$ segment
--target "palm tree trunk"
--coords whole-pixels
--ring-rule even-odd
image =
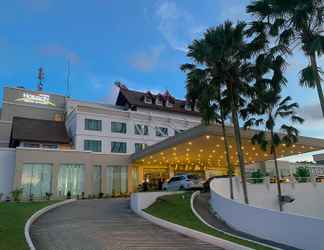
[[[324,97],[322,88],[321,84],[321,80],[319,74],[318,75],[317,64],[316,55],[314,51],[312,54],[311,52],[310,59],[311,65],[314,71],[315,73],[316,71],[316,80],[315,78],[316,87],[318,94],[320,102],[323,118],[324,116]]]
[[[236,145],[237,154],[238,156],[240,169],[241,175],[243,192],[244,198],[244,202],[247,204],[249,204],[248,193],[247,195],[246,178],[244,162],[244,156],[242,151],[241,140],[241,133],[237,115],[236,107],[235,109],[232,109],[232,114],[234,129]]]
[[[282,200],[282,194],[280,180],[280,175],[278,165],[277,158],[276,149],[273,143],[273,129],[271,132],[271,145],[273,157],[275,165],[276,177],[276,181],[277,185],[278,195],[279,207],[280,211],[283,211]]]
[[[221,107],[221,119],[222,131],[224,139],[224,145],[226,154],[226,158],[228,169],[229,178],[230,190],[230,198],[233,199],[234,199],[233,188],[233,179],[232,181],[233,171],[232,166],[230,161],[229,150],[227,138],[225,125],[223,112]]]

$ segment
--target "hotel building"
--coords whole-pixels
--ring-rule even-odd
[[[7,195],[14,189],[23,188],[24,197],[44,197],[46,193],[52,193],[56,196],[64,196],[70,191],[72,195],[105,193],[109,195],[136,191],[139,184],[146,180],[154,187],[160,178],[166,179],[178,173],[193,173],[206,177],[214,175],[226,175],[227,171],[221,129],[218,125],[205,126],[201,125],[201,119],[198,109],[185,101],[176,99],[168,92],[161,94],[146,93],[130,90],[119,84],[118,97],[114,105],[81,101],[57,94],[33,91],[22,88],[5,87],[4,91],[0,125],[0,193]],[[279,155],[284,156],[324,149],[324,141],[313,138],[300,137],[298,143],[289,148],[282,144]],[[242,146],[247,164],[271,159],[270,153],[264,152],[249,142],[255,130],[242,131]],[[231,153],[231,161],[234,166],[238,164],[233,128],[227,127]]]

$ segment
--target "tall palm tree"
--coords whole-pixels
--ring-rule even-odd
[[[251,79],[251,66],[248,61],[250,55],[248,52],[248,47],[245,41],[245,30],[246,24],[243,22],[238,22],[237,26],[228,21],[225,22],[225,23],[214,28],[211,28],[206,31],[203,38],[199,40],[194,40],[192,44],[189,47],[189,51],[187,55],[194,60],[197,64],[201,64],[208,68],[210,73],[214,79],[218,79],[214,83],[221,85],[221,88],[224,88],[223,94],[225,99],[230,105],[231,114],[233,123],[240,170],[242,180],[242,184],[245,203],[248,203],[248,197],[246,183],[246,177],[240,130],[238,115],[239,108],[245,103],[244,97],[247,96]]]
[[[322,55],[324,52],[323,20],[324,22],[324,2],[321,0],[256,0],[247,6],[247,12],[256,17],[256,21],[252,22],[251,29],[258,35],[262,36],[266,33],[272,37],[277,38],[278,44],[278,48],[283,52],[290,53],[293,48],[299,46],[309,59],[309,65],[300,71],[300,84],[305,87],[316,88],[319,97],[322,113],[324,117],[324,97],[321,82],[321,69],[317,62],[317,57]]]
[[[210,74],[208,74],[208,69],[203,70],[198,68],[192,64],[185,64],[181,66],[181,70],[187,73],[187,83],[186,88],[187,90],[186,99],[190,101],[194,106],[198,102],[199,109],[202,114],[202,118],[204,123],[208,125],[214,121],[221,124],[222,128],[222,132],[224,140],[224,145],[226,157],[227,166],[229,178],[230,194],[230,198],[233,199],[234,198],[233,189],[233,180],[232,182],[233,170],[232,165],[230,160],[230,156],[228,140],[226,130],[225,121],[229,111],[227,107],[228,106],[222,99],[220,84],[211,84],[216,79],[211,79]]]
[[[246,113],[253,117],[245,121],[245,127],[253,127],[264,126],[264,130],[257,133],[253,136],[251,140],[253,144],[259,144],[261,149],[265,151],[270,151],[270,154],[272,154],[275,165],[277,189],[278,189],[278,198],[280,211],[283,211],[282,194],[280,183],[280,177],[277,159],[277,147],[282,144],[289,146],[297,141],[299,132],[297,129],[289,124],[284,124],[284,121],[288,120],[292,123],[302,123],[304,120],[296,114],[296,109],[299,107],[297,103],[291,103],[291,97],[282,98],[279,91],[269,88],[268,89],[255,87],[255,95],[251,102],[247,106]],[[276,133],[276,125],[280,126],[281,133]],[[266,132],[269,132],[270,136],[267,136]]]

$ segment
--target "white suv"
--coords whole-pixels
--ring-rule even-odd
[[[203,185],[201,179],[197,176],[190,174],[180,174],[182,175],[177,175],[173,177],[168,181],[163,184],[162,189],[166,191],[189,190],[190,189],[202,189],[203,187]]]

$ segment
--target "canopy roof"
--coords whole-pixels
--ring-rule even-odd
[[[209,168],[226,167],[226,157],[221,126],[215,125],[205,126],[201,125],[176,136],[167,139],[154,145],[148,147],[144,150],[131,156],[133,163],[147,165],[187,165],[204,166]],[[297,143],[290,146],[284,144],[280,145],[277,149],[278,158],[324,149],[324,140],[321,139],[299,136]],[[272,159],[272,156],[269,151],[265,152],[260,149],[259,145],[252,145],[251,140],[252,136],[259,131],[250,129],[246,130],[241,129],[242,148],[245,159],[245,164],[252,164],[256,162]],[[238,159],[236,150],[236,146],[234,134],[234,129],[228,126],[226,130],[230,151],[230,157],[232,165],[238,165]]]

